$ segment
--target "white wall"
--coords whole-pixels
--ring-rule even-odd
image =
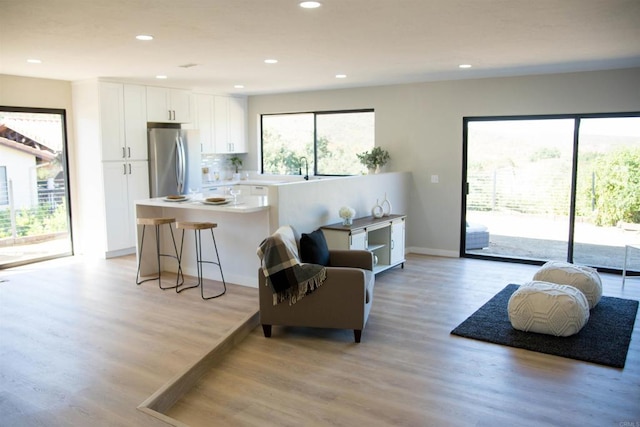
[[[277,191],[276,199],[270,196],[269,202],[272,207],[270,213],[270,227],[271,233],[281,225],[292,225],[301,233],[308,233],[321,226],[342,221],[338,213],[341,206],[349,206],[356,210],[356,218],[371,216],[371,210],[377,203],[382,203],[386,196],[392,207],[392,213],[405,213],[408,207],[408,190],[411,177],[409,173],[379,173],[381,174],[348,177],[344,178],[331,178],[297,182],[274,187]]]
[[[38,197],[37,188],[36,160],[34,155],[4,146],[0,146],[0,166],[5,166],[7,174],[7,181],[11,183],[13,202],[14,209],[28,209],[37,206]]]
[[[414,252],[458,257],[460,240],[462,177],[462,119],[466,116],[517,115],[621,112],[640,111],[640,68],[620,70],[518,77],[452,81],[325,91],[256,96],[249,97],[249,150],[246,169],[258,169],[259,114],[266,113],[374,108],[376,113],[376,143],[390,151],[391,159],[388,170],[412,172],[407,223],[407,247]],[[430,175],[439,175],[439,184],[430,184]]]

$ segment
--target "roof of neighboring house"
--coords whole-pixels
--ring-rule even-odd
[[[56,153],[49,150],[45,150],[20,143],[0,136],[0,146],[4,146],[33,155],[43,160],[47,161],[51,161],[56,157]]]
[[[34,155],[39,158],[46,161],[52,161],[56,156],[56,152],[54,150],[19,131],[10,126],[5,123],[0,123],[0,145],[2,145]]]

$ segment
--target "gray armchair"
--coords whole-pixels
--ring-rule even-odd
[[[373,273],[373,253],[362,250],[330,250],[329,255],[329,262],[326,268],[326,279],[317,289],[291,305],[287,301],[274,305],[273,291],[267,282],[262,269],[258,270],[259,282],[259,295],[260,319],[265,337],[271,337],[272,325],[328,328],[353,329],[355,342],[359,343],[372,306],[375,277]]]

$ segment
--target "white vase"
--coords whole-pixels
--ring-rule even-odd
[[[345,226],[349,226],[353,224],[353,218],[349,217],[351,218],[343,218],[343,225]]]
[[[388,216],[390,215],[392,210],[392,206],[390,202],[387,198],[387,194],[385,192],[385,198],[381,204],[382,209],[383,213],[383,216]]]
[[[378,200],[376,200],[376,203],[372,208],[371,212],[373,217],[376,218],[381,218],[383,215],[384,214],[383,207],[380,205]]]

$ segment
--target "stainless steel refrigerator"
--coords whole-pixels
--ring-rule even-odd
[[[202,183],[200,146],[197,131],[167,128],[149,128],[148,133],[148,148],[150,183],[150,191],[151,197],[160,197],[177,194],[188,194],[190,190],[199,191]]]

